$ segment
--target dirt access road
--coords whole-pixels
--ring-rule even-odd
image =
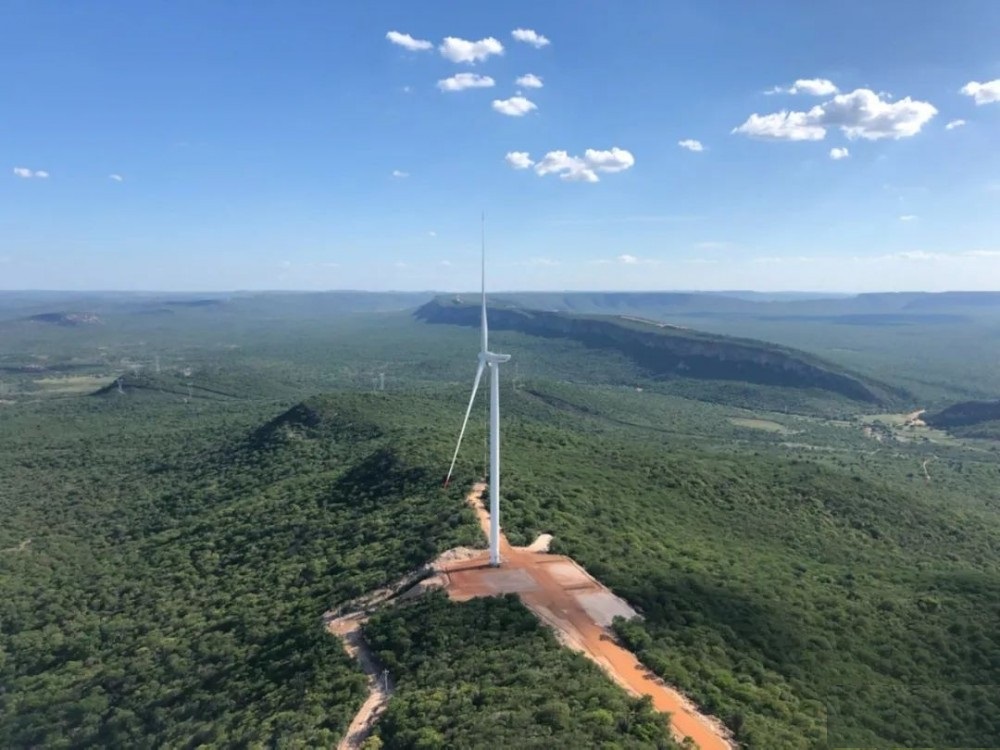
[[[368,618],[367,614],[357,612],[327,621],[327,630],[341,638],[347,653],[358,661],[368,678],[369,695],[351,722],[346,733],[337,746],[337,750],[358,750],[371,733],[375,723],[384,711],[394,690],[393,681],[376,660],[362,637],[361,628]]]
[[[538,543],[526,548],[513,547],[501,534],[501,568],[489,568],[487,552],[481,552],[471,559],[435,564],[449,597],[459,601],[481,596],[515,593],[544,622],[554,628],[562,642],[598,664],[612,679],[633,695],[649,695],[656,710],[671,713],[671,731],[679,740],[689,736],[701,750],[734,750],[736,746],[725,727],[715,719],[700,713],[693,703],[644,667],[633,654],[618,644],[608,628],[614,616],[636,616],[631,607],[592,577],[570,558],[539,551]],[[484,534],[488,537],[489,515],[480,500],[486,484],[475,484],[466,499],[476,514]]]

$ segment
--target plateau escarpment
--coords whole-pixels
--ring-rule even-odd
[[[765,342],[710,334],[635,317],[578,315],[505,306],[490,306],[490,327],[495,330],[510,330],[541,337],[571,339],[591,348],[615,350],[630,358],[653,377],[740,381],[761,385],[825,390],[855,401],[877,404],[888,403],[904,395],[878,382],[850,372],[807,353]],[[419,308],[414,316],[428,323],[479,326],[479,307],[462,301],[438,298]]]

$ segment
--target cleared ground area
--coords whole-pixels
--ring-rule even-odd
[[[544,622],[554,628],[561,641],[594,661],[619,684],[633,695],[650,695],[655,709],[671,713],[671,728],[678,740],[689,736],[701,750],[731,750],[735,747],[721,723],[700,713],[691,702],[644,667],[632,653],[618,645],[608,627],[615,616],[636,617],[636,613],[625,601],[615,595],[570,558],[535,550],[541,545],[522,548],[514,547],[501,535],[501,568],[489,568],[487,552],[483,551],[468,559],[436,563],[439,581],[453,600],[462,601],[477,597],[514,593]],[[479,499],[485,489],[485,484],[476,484],[466,499],[476,513],[484,533],[488,536],[489,516]]]

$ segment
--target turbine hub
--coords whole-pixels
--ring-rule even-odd
[[[499,364],[507,362],[511,359],[511,355],[505,354],[500,354],[486,351],[488,352],[480,352],[480,359],[487,364]]]

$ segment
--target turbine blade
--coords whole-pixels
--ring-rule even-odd
[[[481,335],[482,339],[481,343],[482,351],[484,352],[488,351],[488,331],[486,305],[485,278],[485,212],[482,216],[481,238],[482,252],[482,279],[481,277],[482,293],[481,326]]]
[[[461,444],[469,419],[478,388],[484,369],[484,361],[480,360],[476,373],[470,398],[451,463],[445,482],[445,488],[449,484],[455,465]]]

